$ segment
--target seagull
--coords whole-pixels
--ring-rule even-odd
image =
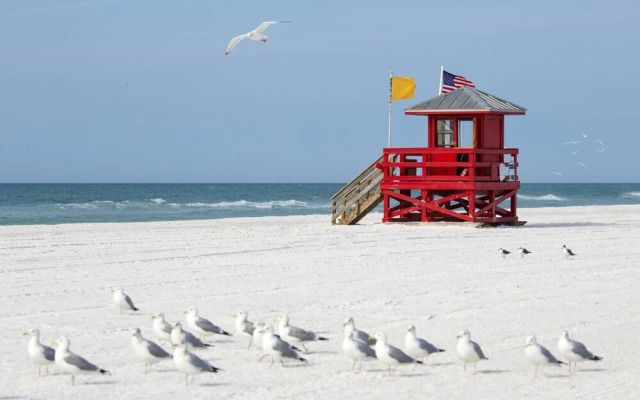
[[[376,341],[373,339],[369,340],[370,335],[363,331],[356,329],[354,320],[352,317],[348,317],[343,324],[343,331],[345,332],[345,336],[349,332],[353,331],[356,339],[363,341],[369,345],[375,345]]]
[[[180,323],[176,323],[172,326],[171,335],[171,343],[174,348],[184,342],[189,350],[194,348],[198,348],[213,347],[211,344],[205,343],[189,332],[183,330]]]
[[[581,166],[581,167],[585,167],[588,165],[582,162],[578,162],[577,164]]]
[[[284,367],[284,358],[291,358],[307,363],[307,360],[300,356],[299,355],[294,347],[280,338],[273,334],[271,326],[264,326],[260,328],[262,336],[262,347],[265,352],[272,357],[272,361],[270,365],[270,369],[272,367],[276,358],[278,358]]]
[[[216,373],[223,370],[213,366],[196,355],[188,351],[186,345],[183,344],[176,346],[173,357],[176,368],[185,374],[186,386],[189,386],[189,375],[191,375],[191,383],[193,386],[193,380],[195,375],[204,372],[209,372]]]
[[[253,340],[253,336],[255,329],[253,323],[248,321],[248,313],[245,311],[241,311],[233,315],[235,322],[235,331],[236,335],[241,335],[249,338],[249,344],[247,349],[250,348]]]
[[[263,350],[262,345],[262,336],[263,332],[262,327],[263,329],[266,325],[265,323],[260,321],[256,323],[252,326],[253,330],[252,338],[256,348],[259,350]]]
[[[519,247],[518,250],[521,256],[521,259],[525,257],[524,256],[531,253],[531,252],[526,249],[527,248]]]
[[[603,142],[601,140],[597,139],[593,140],[598,143],[603,147],[605,146]]]
[[[343,353],[353,360],[353,369],[356,374],[362,371],[362,361],[369,361],[377,359],[375,351],[367,343],[359,338],[354,330],[345,330],[345,334],[342,346]],[[359,369],[355,370],[356,362],[359,362]]]
[[[567,258],[567,260],[570,256],[574,256],[578,254],[573,253],[571,249],[567,248],[566,245],[563,245],[562,249],[564,254],[565,254],[565,258]]]
[[[171,335],[172,325],[166,321],[163,313],[159,313],[151,316],[151,319],[153,319],[153,330],[156,335],[161,341],[166,342],[171,342]]]
[[[38,329],[31,329],[23,333],[23,335],[31,335],[28,347],[28,353],[31,361],[38,365],[38,375],[41,376],[41,367],[45,365],[45,373],[48,374],[48,365],[54,363],[55,359],[55,350],[52,348],[44,345],[40,343],[40,333]]]
[[[408,355],[398,348],[391,345],[387,344],[386,334],[379,332],[374,335],[376,340],[375,351],[376,356],[382,363],[387,365],[389,369],[389,376],[393,376],[395,366],[406,364],[423,364],[422,361],[416,359]]]
[[[580,151],[576,150],[573,150],[575,149],[571,148],[570,151],[572,155],[574,155],[578,153]]]
[[[578,144],[582,142],[580,141],[571,141],[569,142],[563,143],[563,145],[567,145]]]
[[[581,362],[587,360],[598,361],[602,360],[602,357],[596,356],[589,351],[583,343],[570,339],[567,331],[563,331],[558,342],[558,350],[569,362],[569,372],[571,372],[571,362],[574,366],[574,373],[577,369],[577,362]]]
[[[75,375],[84,374],[100,373],[101,374],[109,374],[111,373],[89,362],[85,359],[68,350],[71,342],[65,337],[63,337],[57,341],[52,342],[57,345],[55,352],[55,362],[57,366],[67,373],[71,374],[71,383],[73,387],[75,384]]]
[[[471,362],[474,366],[474,375],[476,372],[476,362],[483,360],[488,360],[477,343],[470,340],[470,333],[466,328],[457,335],[458,341],[456,349],[458,357],[464,362],[464,370],[466,373],[466,365]]]
[[[416,329],[414,325],[410,325],[407,330],[407,333],[405,337],[405,351],[411,356],[424,361],[424,357],[428,356],[433,353],[444,352],[445,350],[440,349],[423,339],[417,338],[415,333]]]
[[[603,153],[608,150],[606,147],[603,147],[599,149],[596,149],[597,152]]]
[[[124,310],[139,311],[139,309],[135,307],[130,297],[123,292],[122,288],[117,287],[112,290],[113,294],[113,300],[116,305],[120,310],[120,314],[122,315]]]
[[[136,328],[133,332],[131,341],[135,353],[139,360],[145,364],[145,373],[150,372],[152,364],[154,364],[168,358],[172,358],[171,354],[167,352],[155,343],[142,337],[140,329]]]
[[[287,23],[291,21],[267,21],[261,23],[258,27],[251,32],[234,37],[228,44],[226,50],[225,55],[228,55],[235,47],[238,43],[244,39],[249,39],[257,41],[259,40],[265,42],[267,41],[268,36],[264,35],[264,32],[270,25],[278,23]]]
[[[553,171],[552,170],[552,174],[558,175],[559,177],[563,177],[563,174],[559,172]]]
[[[293,326],[289,325],[289,318],[286,314],[282,314],[275,318],[274,321],[279,321],[278,330],[279,333],[282,338],[283,339],[288,342],[299,342],[306,352],[309,350],[305,347],[303,342],[308,341],[322,340],[325,341],[329,340],[327,337],[322,337],[311,331],[309,331]]]
[[[228,336],[232,336],[230,333],[225,331],[221,328],[215,325],[210,321],[204,318],[198,316],[198,311],[196,307],[190,307],[183,312],[187,315],[186,319],[187,321],[187,325],[197,333],[200,334],[202,340],[207,335],[212,333],[224,335]]]
[[[505,257],[505,256],[511,253],[511,252],[504,249],[503,248],[499,248],[498,251],[502,256],[504,259]]]
[[[586,133],[582,132],[581,133],[581,134],[583,138],[587,138],[588,136]]]
[[[525,338],[525,355],[530,362],[534,364],[535,368],[534,373],[534,378],[537,378],[537,371],[539,366],[543,367],[547,365],[554,365],[559,366],[566,363],[558,360],[551,354],[549,350],[542,346],[538,344],[535,336],[529,336]]]

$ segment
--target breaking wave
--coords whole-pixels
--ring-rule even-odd
[[[517,197],[520,199],[528,200],[541,201],[567,201],[567,199],[551,194],[549,194],[541,196],[530,196],[518,194]]]

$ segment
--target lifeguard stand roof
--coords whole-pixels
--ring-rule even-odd
[[[511,114],[521,115],[525,114],[526,109],[510,102],[468,86],[463,86],[455,90],[438,96],[405,109],[405,114],[410,115],[421,115],[451,113],[488,113]]]

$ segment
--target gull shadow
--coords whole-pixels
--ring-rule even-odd
[[[476,374],[499,374],[506,373],[509,371],[503,370],[480,370],[476,372],[478,373]]]
[[[306,353],[300,353],[304,355],[323,354],[336,354],[340,353],[337,351],[329,350],[325,350],[323,351],[310,351]]]
[[[395,373],[393,377],[392,375],[392,378],[411,377],[423,376],[427,376],[427,374],[423,373]]]
[[[451,362],[447,362],[433,363],[429,363],[425,362],[424,365],[424,366],[429,367],[436,367],[452,365],[455,363]]]
[[[219,343],[234,343],[234,341],[232,340],[226,340],[222,339],[224,340],[217,340],[214,342],[213,342],[214,344]],[[213,343],[205,342],[208,344],[212,344]]]
[[[214,383],[210,382],[212,383],[207,383],[199,384],[195,383],[194,386],[212,387],[228,386],[228,383]]]
[[[607,369],[601,368],[585,368],[583,369],[579,369],[574,373],[570,373],[573,374],[574,374],[582,372],[598,372],[607,371]]]
[[[575,222],[553,223],[554,222],[548,223],[533,223],[529,222],[525,229],[528,228],[544,227],[542,228],[551,227],[578,227],[601,226],[614,226],[618,224],[612,223],[605,223],[583,222]]]
[[[544,377],[538,378],[537,379],[554,379],[567,378],[571,376],[569,375],[556,374],[554,375],[545,375]],[[533,378],[535,379],[537,378]]]
[[[110,381],[99,381],[85,382],[82,384],[87,385],[112,385],[117,383],[118,382],[112,380]]]
[[[268,368],[273,369],[274,369],[278,367],[281,368],[288,368],[286,369],[293,368],[304,368],[310,365],[306,363],[288,364],[283,365],[277,362],[271,367]]]

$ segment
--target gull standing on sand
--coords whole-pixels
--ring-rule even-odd
[[[173,347],[175,347],[183,343],[185,343],[188,350],[196,348],[200,348],[213,347],[212,345],[205,343],[189,332],[184,331],[180,323],[176,323],[172,326],[171,335],[171,343]]]
[[[388,366],[389,370],[389,376],[394,376],[394,367],[397,366],[417,363],[423,365],[422,361],[416,359],[406,354],[398,348],[388,344],[387,341],[386,334],[379,332],[374,335],[376,340],[375,351],[376,357],[384,364]]]
[[[112,290],[113,294],[113,300],[116,305],[120,310],[121,316],[125,310],[138,311],[140,310],[135,307],[130,297],[124,293],[121,287],[117,287]]]
[[[270,369],[272,367],[277,357],[284,367],[284,358],[291,358],[307,363],[307,360],[301,357],[291,345],[283,340],[274,335],[270,326],[264,326],[260,328],[262,336],[262,347],[265,352],[272,357],[272,361],[270,365]]]
[[[416,330],[415,326],[411,325],[407,328],[407,333],[405,337],[405,351],[411,356],[424,361],[424,357],[426,357],[433,353],[444,352],[445,350],[440,349],[427,341],[416,337]]]
[[[531,253],[531,252],[526,249],[527,248],[519,247],[518,250],[521,256],[521,259],[525,257],[524,256]]]
[[[235,331],[236,335],[243,336],[249,339],[249,344],[247,350],[251,347],[255,330],[254,324],[248,320],[248,313],[243,310],[233,315],[235,324]]]
[[[538,344],[535,336],[527,336],[525,339],[525,355],[528,360],[535,365],[534,378],[537,378],[537,372],[539,365],[541,368],[548,365],[554,365],[559,366],[565,363],[556,359],[550,352],[549,350],[542,346]]]
[[[359,339],[356,335],[355,331],[351,330],[345,330],[345,335],[342,346],[342,349],[345,354],[353,360],[353,366],[352,368],[355,373],[361,372],[362,368],[362,361],[369,361],[377,359],[375,351],[366,342]],[[359,362],[359,369],[355,370],[356,362]]]
[[[228,45],[226,49],[225,55],[228,55],[241,40],[247,39],[266,42],[268,37],[264,33],[265,29],[269,27],[270,25],[280,23],[287,23],[291,21],[267,21],[261,23],[257,28],[250,32],[232,38]]]
[[[163,313],[160,313],[150,316],[153,321],[153,330],[157,337],[163,342],[167,342],[171,343],[171,335],[172,325],[166,321]]]
[[[466,365],[470,363],[474,365],[474,375],[476,372],[476,362],[483,360],[489,360],[484,354],[480,347],[477,343],[470,340],[470,333],[468,329],[463,329],[457,336],[458,342],[456,348],[457,354],[459,358],[463,361],[464,365],[464,370],[466,373]]]
[[[186,387],[189,385],[189,377],[191,374],[191,384],[193,385],[194,376],[203,372],[209,372],[216,373],[223,370],[213,366],[196,355],[189,352],[184,344],[176,346],[173,357],[176,368],[185,374]]]
[[[506,250],[502,248],[499,248],[498,250],[499,254],[501,254],[503,258],[506,258],[504,257],[512,252]]]
[[[373,337],[370,340],[371,335],[363,331],[356,329],[354,320],[352,317],[348,317],[343,324],[343,330],[346,334],[351,331],[354,332],[354,337],[366,343],[371,346],[371,345],[375,345],[376,341]]]
[[[327,337],[322,337],[311,331],[309,331],[293,326],[289,325],[289,317],[285,314],[281,314],[273,320],[279,322],[278,329],[279,334],[286,342],[299,343],[307,353],[308,349],[304,346],[304,342],[320,340],[325,341],[329,340]]]
[[[201,339],[204,339],[205,335],[212,334],[219,334],[223,335],[232,336],[231,334],[225,331],[221,328],[215,325],[210,321],[206,319],[199,316],[198,311],[196,307],[190,307],[183,312],[187,314],[186,318],[188,326],[200,335]]]
[[[71,342],[65,337],[63,337],[57,341],[52,343],[57,344],[55,352],[55,362],[57,366],[67,373],[71,374],[71,383],[73,387],[75,384],[75,376],[82,374],[92,374],[94,373],[107,374],[111,373],[89,362],[85,359],[68,350]]]
[[[136,328],[133,332],[131,341],[135,353],[139,360],[144,363],[146,373],[150,372],[152,364],[157,363],[165,359],[172,358],[172,355],[164,350],[157,344],[142,337],[140,329]]]
[[[565,258],[567,258],[567,260],[570,256],[574,256],[578,254],[573,253],[571,249],[567,248],[564,244],[562,249],[564,254],[565,254]]]
[[[40,333],[38,329],[31,329],[23,333],[23,335],[31,335],[28,346],[28,352],[30,360],[38,366],[38,375],[41,376],[41,367],[45,365],[45,373],[48,374],[48,365],[54,363],[55,359],[55,350],[52,348],[44,345],[40,343]]]
[[[586,360],[597,361],[603,360],[601,357],[593,355],[586,347],[583,343],[570,339],[567,331],[563,331],[558,342],[558,349],[562,356],[566,358],[569,362],[569,372],[571,372],[571,364],[573,363],[574,368],[573,369],[574,373],[577,369],[577,362],[588,361]]]

